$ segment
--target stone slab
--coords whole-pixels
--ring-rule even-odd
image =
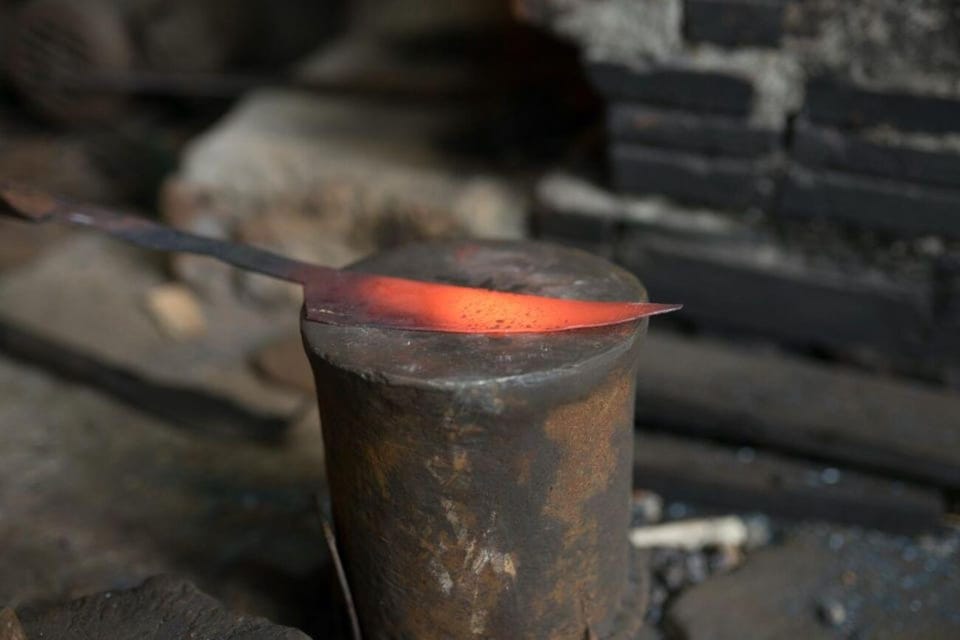
[[[182,640],[188,638],[215,638],[219,640],[310,640],[307,635],[297,630],[278,626],[264,619],[246,616],[226,610],[213,598],[203,593],[188,582],[171,577],[159,577],[148,580],[138,588],[126,591],[101,593],[64,604],[48,607],[26,608],[18,612],[29,638],[109,638],[113,640]]]
[[[960,612],[955,605],[960,598],[960,585],[955,578],[960,567],[957,533],[922,539],[895,537],[853,529],[819,526],[790,531],[783,544],[762,549],[749,556],[745,565],[734,572],[714,578],[683,592],[669,609],[667,625],[681,637],[693,640],[779,640],[784,638],[827,639],[860,637],[882,640],[948,640],[960,636]]]

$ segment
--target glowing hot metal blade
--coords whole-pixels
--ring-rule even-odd
[[[680,305],[627,302],[582,301],[503,292],[332,269],[297,261],[252,247],[189,234],[141,218],[102,208],[72,203],[38,192],[15,187],[0,187],[0,212],[37,222],[55,221],[94,228],[138,245],[157,250],[204,254],[244,269],[303,284],[307,319],[332,324],[369,325],[408,330],[491,334],[542,333],[619,324],[680,309]]]
[[[676,310],[680,306],[647,303],[597,302],[552,298],[349,272],[340,272],[338,282],[305,283],[307,316],[313,320],[338,324],[362,322],[412,330],[427,330],[457,333],[539,333],[618,324]]]

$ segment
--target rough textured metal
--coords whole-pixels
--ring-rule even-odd
[[[612,637],[623,622],[621,607],[628,595],[630,556],[626,537],[630,505],[635,369],[645,322],[554,334],[501,336],[424,333],[318,324],[305,319],[301,328],[317,382],[337,536],[366,639],[419,638],[583,639]],[[608,300],[644,298],[644,288],[629,274],[587,253],[535,243],[452,243],[408,246],[358,264],[356,270],[543,295]]]
[[[505,334],[560,331],[637,321],[641,318],[676,310],[680,306],[628,301],[582,301],[495,291],[339,270],[298,261],[253,247],[186,233],[145,219],[109,209],[68,202],[40,192],[0,184],[0,212],[36,222],[53,221],[92,228],[149,249],[203,254],[241,268],[303,285],[307,318],[318,322],[354,325],[358,324],[423,331]]]

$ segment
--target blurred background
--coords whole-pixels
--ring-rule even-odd
[[[337,268],[394,245],[440,238],[531,238],[566,244],[606,257],[640,277],[654,301],[685,303],[683,312],[654,321],[644,353],[637,395],[636,524],[728,513],[761,515],[772,536],[763,546],[652,552],[649,638],[957,638],[960,626],[960,5],[950,0],[274,0],[0,0],[0,178],[86,201],[121,207],[200,234],[224,237]],[[0,220],[0,604],[16,608],[131,587],[158,573],[182,574],[235,610],[267,617],[319,637],[347,637],[322,532],[323,454],[313,386],[298,334],[300,290],[196,257],[149,254],[87,233]]]

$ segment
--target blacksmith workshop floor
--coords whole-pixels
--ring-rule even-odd
[[[133,587],[150,576],[166,572],[185,577],[235,610],[262,615],[320,638],[337,629],[338,598],[329,576],[317,497],[323,495],[322,449],[317,418],[296,341],[297,302],[266,311],[247,301],[214,296],[187,298],[204,321],[189,334],[176,334],[156,295],[168,284],[157,258],[92,235],[51,231],[51,239],[34,259],[0,273],[1,336],[0,386],[0,603],[17,607]],[[667,495],[663,518],[679,521],[696,515],[770,510],[773,540],[758,548],[687,552],[653,551],[648,638],[955,638],[960,628],[960,535],[933,483],[906,484],[881,473],[860,474],[820,462],[659,430],[638,439],[638,482]],[[652,355],[667,349],[721,349],[655,330],[649,344]],[[61,344],[93,358],[58,377],[51,368]],[[649,408],[658,396],[658,384],[676,388],[677,381],[648,368],[640,391]],[[186,391],[204,399],[183,404],[183,413],[168,415],[148,400],[155,393],[175,404]],[[691,460],[706,460],[722,474],[693,473]],[[139,381],[117,386],[118,368]],[[834,524],[802,522],[810,514],[834,520]],[[682,470],[654,463],[674,456]],[[856,526],[858,518],[889,531]],[[747,480],[730,482],[731,467]],[[214,419],[218,411],[230,412],[231,421]],[[706,502],[697,508],[671,498]],[[784,371],[797,366],[783,356]],[[670,497],[673,485],[684,493]]]

